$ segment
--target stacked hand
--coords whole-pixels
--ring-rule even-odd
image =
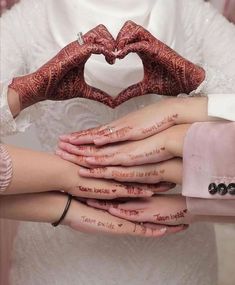
[[[173,99],[165,100],[130,114],[123,118],[108,125],[89,130],[79,132],[61,136],[57,153],[62,158],[81,166],[79,170],[79,175],[89,178],[94,178],[103,179],[125,183],[133,183],[139,185],[147,185],[152,191],[156,195],[152,197],[121,203],[115,201],[87,200],[88,205],[106,210],[113,215],[132,221],[139,222],[169,225],[179,225],[191,223],[195,219],[187,212],[186,201],[185,197],[178,195],[159,195],[160,192],[165,192],[170,189],[174,188],[175,184],[182,184],[182,168],[183,146],[184,140],[191,123],[195,121],[209,120],[206,114],[207,98],[175,98]],[[175,110],[175,113],[171,114],[170,110]]]
[[[74,199],[64,223],[78,230],[107,232],[118,234],[128,234],[142,236],[158,236],[183,230],[186,224],[192,220],[187,213],[185,199],[181,196],[151,196],[157,193],[167,191],[182,182],[182,156],[183,142],[190,123],[205,119],[207,111],[204,98],[194,98],[192,105],[190,99],[179,99],[175,98],[163,101],[131,114],[111,124],[61,137],[60,148],[57,152],[62,158],[71,162],[76,166],[76,174],[70,169],[66,178],[67,183],[62,188],[58,188],[71,194],[80,200]],[[176,96],[180,93],[189,93],[197,88],[204,79],[205,74],[203,69],[188,61],[154,37],[143,28],[129,21],[123,27],[115,40],[105,27],[100,25],[87,33],[83,38],[84,43],[72,42],[63,49],[53,58],[35,72],[21,77],[14,78],[9,87],[19,95],[22,109],[44,100],[64,100],[80,97],[98,101],[114,108],[120,104],[132,98],[150,93],[172,96]],[[117,58],[121,59],[131,52],[137,53],[143,62],[144,70],[144,77],[141,82],[124,90],[115,98],[87,84],[84,78],[84,70],[85,64],[92,54],[103,54],[109,64],[113,64]],[[47,193],[45,198],[49,199],[51,194]],[[64,201],[65,197],[59,199]],[[130,200],[134,198],[139,200]]]
[[[21,110],[31,105],[44,100],[65,100],[73,98],[80,97],[98,101],[113,108],[132,98],[150,93],[153,93],[170,96],[175,96],[181,93],[188,94],[199,86],[204,79],[205,74],[203,69],[185,59],[153,36],[146,30],[140,26],[130,21],[128,21],[119,32],[116,41],[104,26],[100,25],[85,34],[83,38],[84,44],[80,44],[76,41],[71,43],[64,48],[53,58],[36,71],[27,75],[15,78],[9,86],[18,93],[21,104]],[[121,59],[130,53],[137,53],[143,62],[144,70],[144,79],[139,83],[129,87],[121,92],[115,99],[104,92],[87,84],[84,78],[84,70],[85,64],[92,54],[103,54],[109,64],[113,64],[116,58]]]

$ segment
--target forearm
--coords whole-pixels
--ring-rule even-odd
[[[212,117],[208,115],[208,98],[206,97],[190,97],[186,98],[184,97],[182,98],[174,98],[175,102],[175,109],[178,115],[176,122],[178,124],[191,124],[195,122],[205,122],[218,120],[214,117]],[[173,106],[169,106],[170,109]]]
[[[21,112],[21,109],[19,95],[16,91],[10,88],[8,88],[8,93],[7,95],[9,107],[14,118],[15,117]]]
[[[43,192],[55,190],[62,190],[66,191],[69,187],[69,183],[71,182],[71,177],[74,179],[79,179],[77,172],[77,166],[63,160],[56,155],[28,150],[14,147],[12,146],[6,146],[12,160],[12,164],[13,174],[10,184],[6,190],[3,194],[9,195],[10,194],[17,194],[28,193]]]
[[[7,219],[26,221],[39,222],[51,223],[57,221],[60,217],[63,212],[67,200],[67,196],[61,193],[51,192],[46,193],[29,194],[19,195],[8,195],[0,197],[0,218]]]

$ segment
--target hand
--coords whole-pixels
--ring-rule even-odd
[[[190,126],[189,124],[172,126],[166,130],[145,139],[137,141],[129,141],[117,144],[113,144],[101,147],[97,147],[94,145],[86,145],[76,146],[70,143],[61,141],[58,146],[61,149],[57,151],[61,158],[62,158],[76,164],[81,165],[82,160],[85,167],[94,167],[118,165],[125,166],[134,166],[146,164],[151,164],[165,161],[173,158],[174,157],[182,157],[184,138]]]
[[[131,221],[135,222],[152,223],[168,225],[176,225],[189,224],[194,221],[194,216],[188,213],[186,203],[186,198],[180,195],[159,195],[144,199],[140,199],[133,201],[129,201],[124,203],[104,201],[90,200],[87,201],[87,204],[91,206],[96,208],[105,210],[115,216]]]
[[[129,197],[135,198],[138,197],[148,197],[152,196],[155,191],[159,188],[158,185],[151,187],[147,185],[136,185],[124,184],[118,183],[114,181],[110,181],[102,179],[99,180],[90,178],[84,178],[78,175],[71,177],[71,175],[69,176],[71,179],[68,185],[64,190],[69,193],[77,197],[89,198],[102,199],[111,199]]]
[[[62,224],[73,228],[74,230],[91,233],[101,233],[117,235],[127,235],[145,237],[159,237],[165,235],[167,227],[159,225],[159,226],[152,228],[134,223],[120,218],[115,217],[104,211],[95,209],[78,201],[73,199],[67,214],[62,222]],[[1,197],[0,202],[0,218],[24,221],[51,223],[57,221],[61,217],[67,201],[67,195],[60,193],[52,193],[48,192],[46,193],[6,196]],[[171,230],[171,232],[181,231],[183,227],[176,227]]]
[[[181,93],[188,94],[194,90],[202,83],[205,78],[205,70],[182,57],[169,47],[157,39],[149,32],[142,27],[131,21],[127,21],[119,33],[116,40],[118,53],[116,57],[121,59],[130,53],[137,53],[143,62],[144,70],[144,79],[140,82],[124,90],[119,96],[119,104],[126,101],[126,97],[129,99],[137,96],[154,93],[161,95],[175,96]]]
[[[113,215],[110,215],[107,211],[99,210],[76,201],[73,201],[71,207],[67,216],[64,222],[67,225],[76,230],[89,233],[103,233],[117,235],[127,235],[145,237],[160,237],[168,233],[175,233],[183,230],[185,228],[183,226],[175,227],[168,230],[169,227],[158,225],[154,227],[154,226],[147,224],[141,224],[133,223],[124,219],[118,218]]]
[[[196,122],[213,120],[207,114],[207,97],[191,97],[189,98],[172,98],[158,102],[158,103],[150,105],[137,111],[131,113],[115,121],[100,127],[95,128],[60,136],[61,141],[70,143],[74,145],[91,144],[95,144],[99,146],[107,144],[125,141],[140,140],[156,134],[172,126],[180,124],[188,124]]]
[[[15,90],[19,95],[21,106],[21,110],[40,101],[47,100],[65,100],[77,97],[81,97],[100,101],[104,103],[110,100],[110,96],[101,91],[86,84],[84,77],[84,68],[85,64],[92,54],[101,54],[105,55],[106,59],[109,63],[113,63],[115,57],[112,52],[115,48],[116,43],[112,36],[103,25],[99,25],[83,36],[84,43],[83,45],[79,45],[78,41],[74,41],[61,50],[57,55],[35,72],[21,77],[14,78],[9,87]]]

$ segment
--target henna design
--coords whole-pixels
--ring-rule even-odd
[[[116,56],[121,59],[131,52],[137,53],[143,62],[144,70],[144,77],[142,81],[129,87],[120,93],[115,103],[118,105],[134,97],[135,97],[151,93],[162,95],[175,96],[181,93],[188,94],[197,88],[201,84],[205,77],[205,70],[182,57],[169,47],[157,39],[149,32],[140,26],[131,21],[127,21],[121,30],[116,40],[117,44],[117,49],[122,51]]]
[[[86,84],[84,78],[84,67],[86,62],[92,54],[103,54],[110,63],[114,60],[114,56],[112,52],[115,48],[115,41],[109,32],[103,25],[100,25],[90,31],[83,37],[84,41],[84,45],[79,45],[77,41],[72,42],[64,48],[53,58],[35,72],[21,77],[14,78],[9,87],[19,93],[22,109],[43,100],[64,100],[77,97],[81,97],[99,101],[105,104],[110,104],[110,96],[103,92]]]
[[[134,22],[128,21],[120,31],[116,41],[104,26],[100,25],[90,31],[83,37],[84,41],[84,45],[79,45],[76,41],[71,43],[64,48],[53,58],[35,72],[21,77],[14,78],[9,87],[15,90],[19,95],[22,109],[26,108],[31,105],[44,100],[65,100],[77,97],[81,97],[100,102],[112,108],[116,107],[129,99],[150,93],[154,93],[162,95],[175,96],[181,93],[188,94],[199,86],[205,77],[205,70],[182,57],[169,47],[157,39],[142,27],[135,24]],[[143,62],[144,70],[144,77],[142,81],[125,89],[115,98],[96,88],[87,85],[84,79],[84,70],[85,64],[92,54],[103,54],[109,64],[114,63],[115,58],[123,58],[131,52],[136,52]],[[123,137],[126,131],[124,129],[114,133],[119,137]],[[113,55],[116,48],[122,52]]]

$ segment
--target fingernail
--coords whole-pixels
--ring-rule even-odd
[[[159,230],[162,234],[163,234],[167,232],[167,227],[164,227]]]
[[[70,136],[68,135],[61,135],[60,134],[59,139],[64,140],[68,140]]]
[[[79,169],[78,172],[80,175],[85,176],[89,175],[90,174],[90,170],[82,168],[83,169]]]
[[[62,151],[60,149],[56,149],[55,152],[55,154],[61,156],[62,155]]]

